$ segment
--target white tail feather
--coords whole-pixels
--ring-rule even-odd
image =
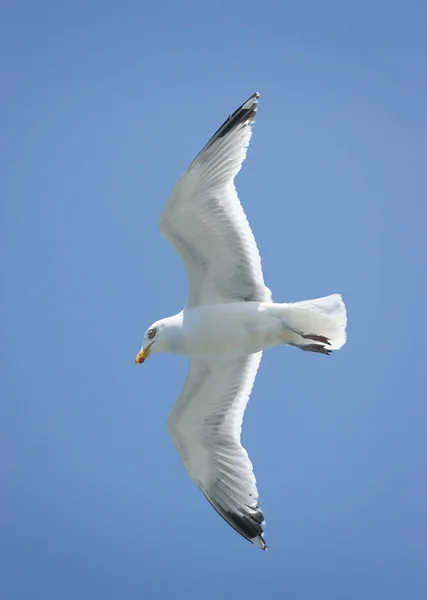
[[[345,344],[346,338],[346,330],[347,318],[345,305],[340,294],[334,294],[329,296],[317,299],[292,303],[275,305],[279,307],[283,308],[283,316],[290,327],[303,332],[326,336],[330,341],[328,348],[335,350],[340,348]]]

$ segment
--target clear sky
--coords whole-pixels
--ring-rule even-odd
[[[1,106],[0,158],[1,242],[0,595],[6,600],[95,600],[251,598],[306,600],[424,600],[427,596],[427,481],[426,304],[427,4],[420,1],[182,2],[30,0],[5,3],[0,20]],[[301,300],[341,291],[348,307],[348,344],[329,358],[284,347],[266,352],[245,417],[243,439],[254,464],[267,525],[265,554],[236,534],[218,517],[186,474],[166,429],[166,418],[187,374],[187,359],[158,354],[139,367],[133,363],[147,325],[182,309],[186,296],[185,272],[177,256],[158,230],[158,218],[175,181],[225,118],[256,90],[261,93],[256,127],[237,187],[260,248],[266,282],[278,301]]]

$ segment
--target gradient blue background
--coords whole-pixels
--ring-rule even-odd
[[[0,176],[2,262],[1,266],[0,593],[4,600],[26,599],[257,598],[308,600],[426,599],[427,595],[426,291],[427,9],[425,2],[171,2],[16,2],[3,7],[0,21],[1,103]],[[214,512],[187,476],[166,431],[166,417],[186,378],[187,360],[172,356],[154,356],[141,368],[132,363],[148,324],[181,309],[186,297],[185,271],[176,254],[157,230],[158,217],[175,181],[222,121],[255,90],[261,93],[257,122],[248,157],[236,184],[260,247],[266,280],[278,301],[299,300],[341,291],[349,308],[348,345],[330,358],[281,347],[265,354],[244,423],[243,440],[254,463],[267,524],[268,552],[263,553],[235,534]]]

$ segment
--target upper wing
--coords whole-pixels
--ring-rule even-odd
[[[234,186],[234,178],[241,168],[252,133],[252,121],[256,113],[259,94],[256,93],[229,117],[207,144],[176,184],[161,216],[160,230],[175,248],[185,265],[188,279],[188,306],[229,301],[270,301],[271,291],[265,287],[258,248]]]
[[[249,356],[235,359],[217,360],[191,359],[190,370],[182,392],[168,418],[168,429],[188,473],[220,515],[241,535],[262,549],[266,549],[262,526],[264,518],[259,506],[256,483],[251,462],[246,451],[240,443],[243,414],[251,392],[262,354],[260,352]]]

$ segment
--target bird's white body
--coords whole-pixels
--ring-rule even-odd
[[[233,302],[188,308],[173,316],[162,320],[164,328],[160,348],[153,344],[153,352],[160,350],[191,357],[222,358],[247,356],[280,345],[299,345],[304,342],[295,330],[308,330],[315,332],[320,330],[330,341],[330,348],[340,347],[344,342],[342,338],[342,325],[345,321],[345,309],[340,296],[335,294],[325,298],[297,303],[249,302]]]
[[[241,535],[262,549],[266,549],[263,531],[264,518],[259,506],[257,487],[251,462],[240,441],[243,414],[251,392],[263,350],[277,345],[292,345],[305,350],[327,354],[345,344],[346,312],[341,296],[337,294],[314,300],[288,304],[273,303],[269,289],[265,286],[258,247],[234,187],[234,179],[241,167],[252,132],[252,122],[258,107],[258,94],[254,94],[225,121],[176,184],[161,216],[160,229],[181,257],[186,269],[188,281],[188,297],[186,306],[182,312],[153,324],[145,334],[143,346],[135,361],[141,364],[150,353],[169,352],[190,357],[190,368],[185,385],[168,418],[168,429],[189,474],[218,513]]]
[[[172,351],[186,356],[227,357],[246,356],[273,346],[283,343],[285,331],[281,325],[280,319],[270,313],[268,303],[246,302],[240,303],[228,303],[190,308],[182,311],[178,317],[181,322],[181,329],[177,329],[175,334],[178,342]]]

